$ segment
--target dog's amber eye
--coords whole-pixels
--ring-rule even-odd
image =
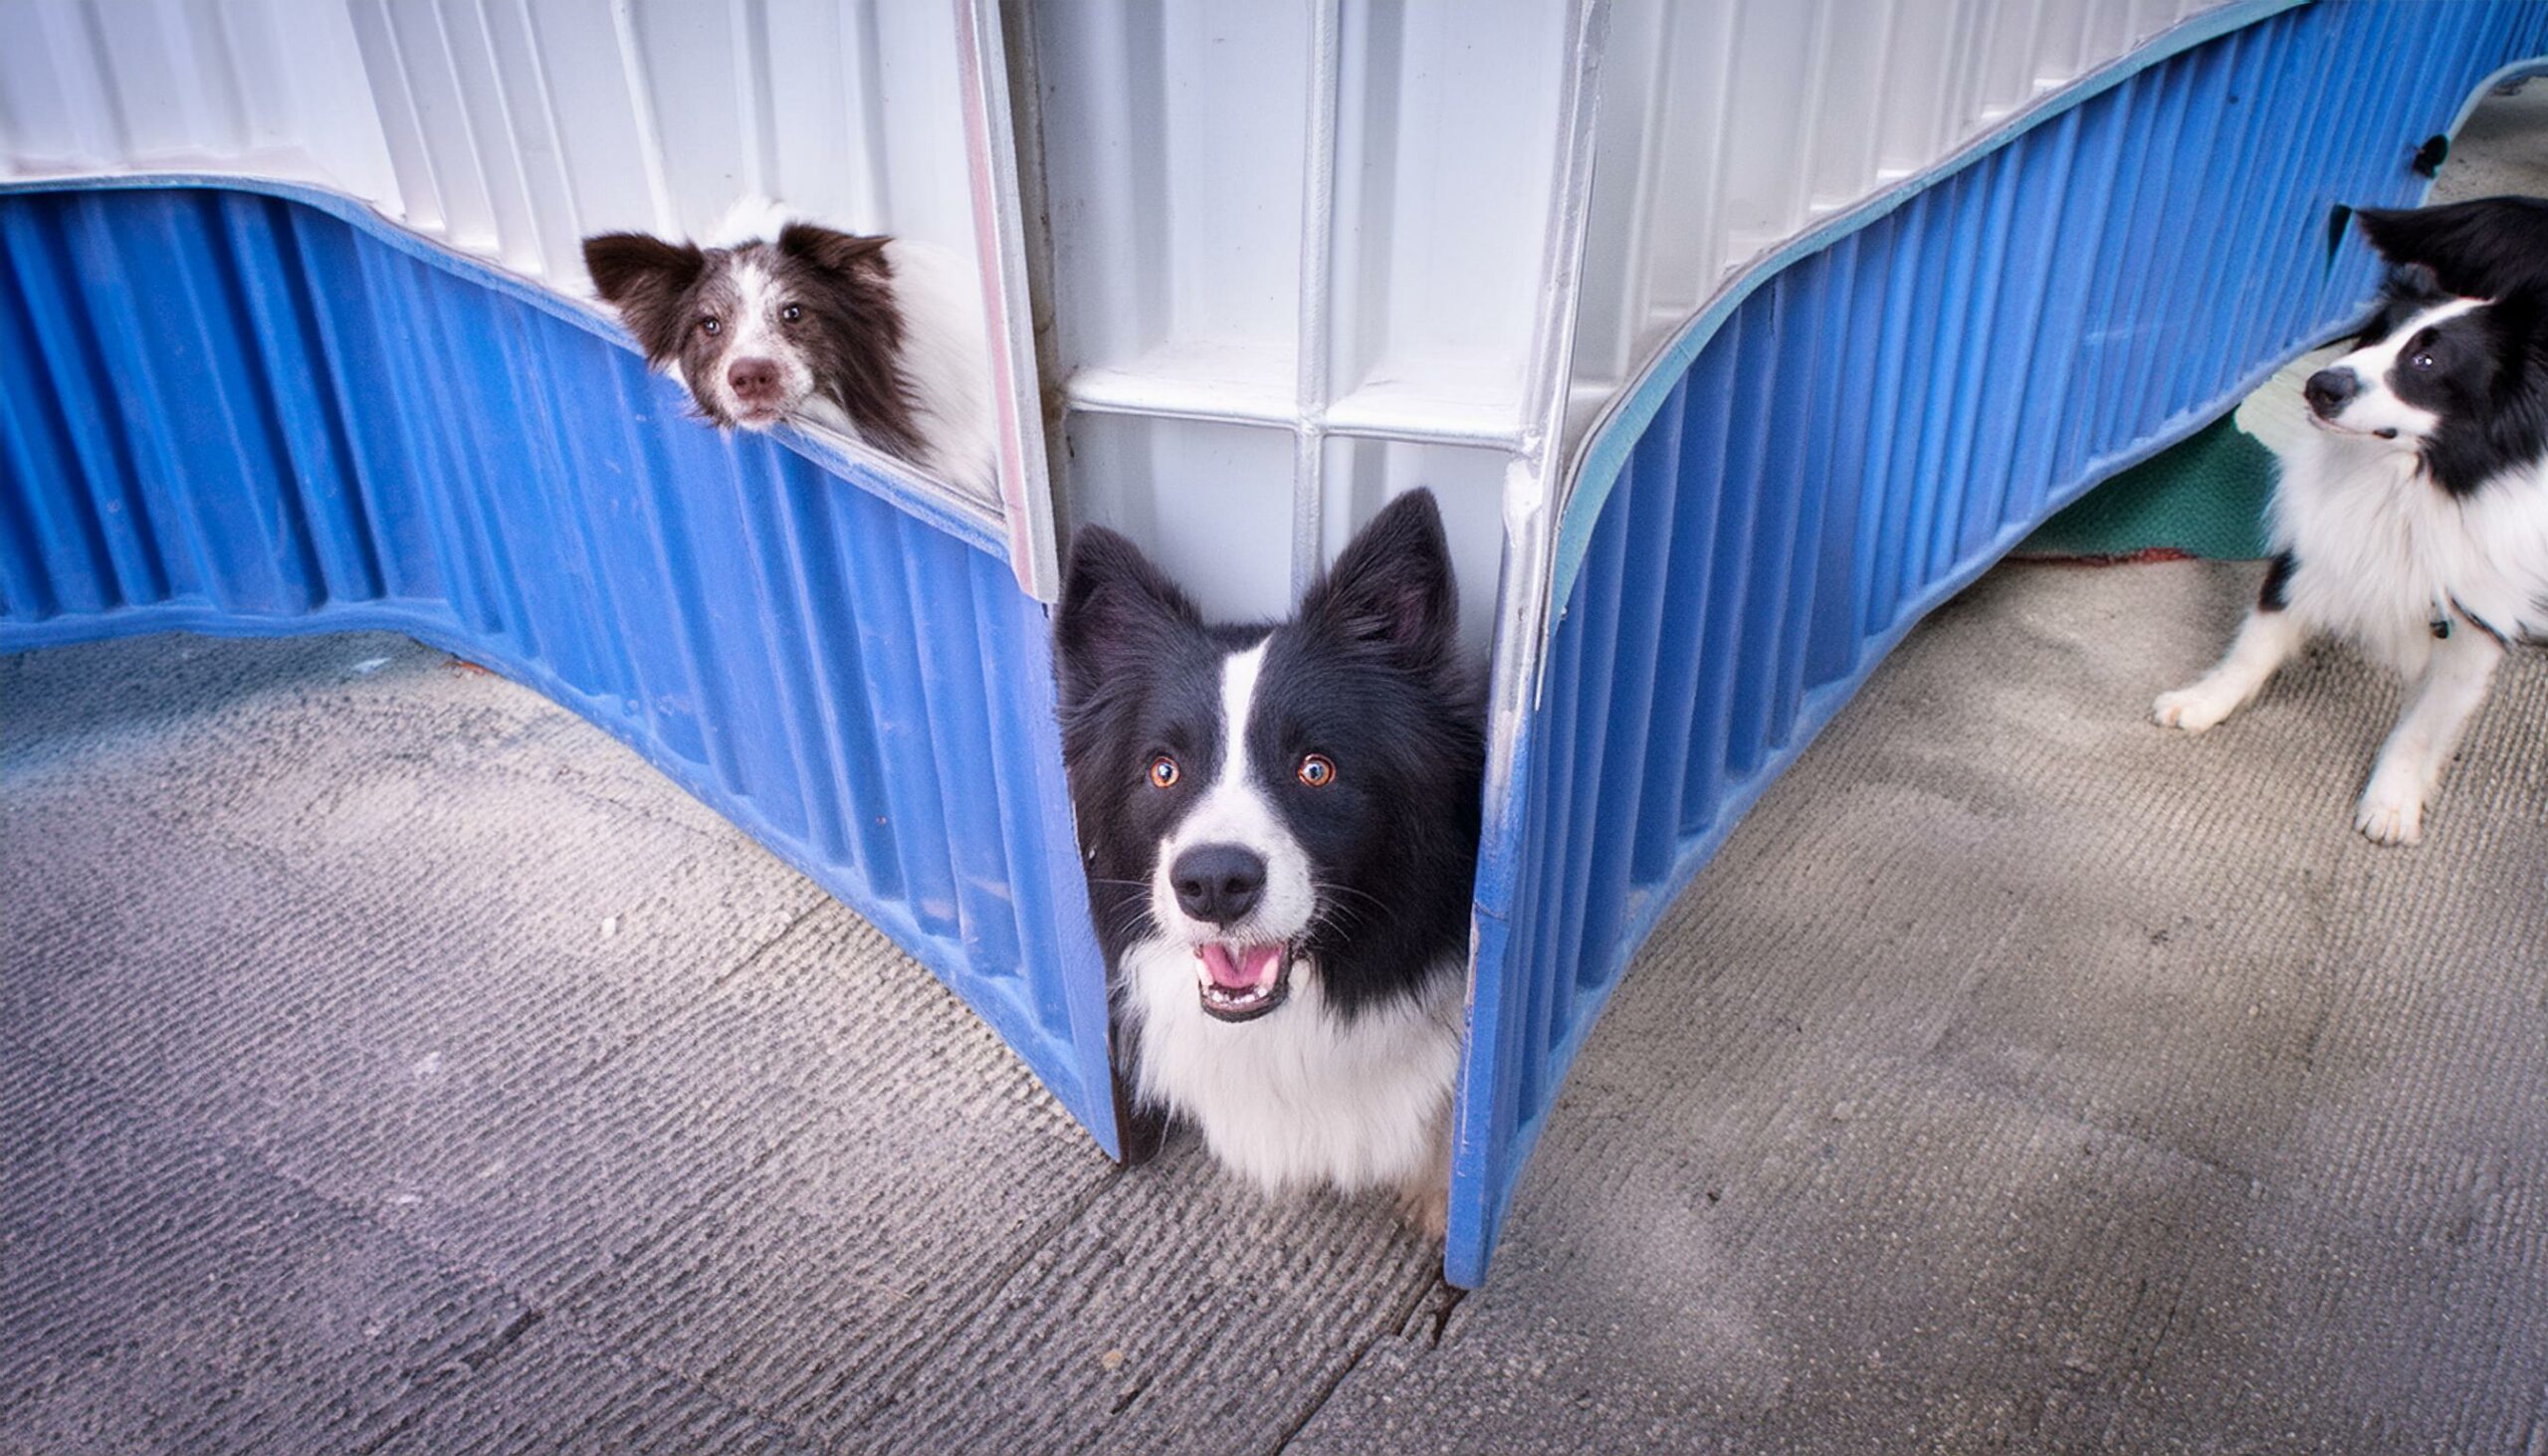
[[[712,316],[701,318],[699,327],[703,333],[713,336],[719,334],[722,330],[722,322],[717,318]]]
[[[1326,786],[1334,781],[1337,770],[1331,760],[1321,754],[1311,752],[1302,759],[1297,770],[1297,777],[1302,784],[1315,788]]]
[[[783,321],[792,322],[800,320],[802,312],[801,307],[791,304],[782,309],[780,315]]]
[[[1154,758],[1149,766],[1148,774],[1149,780],[1154,787],[1165,789],[1173,786],[1179,778],[1179,769],[1173,758],[1164,754]]]

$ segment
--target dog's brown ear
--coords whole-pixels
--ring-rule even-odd
[[[890,270],[881,253],[891,237],[854,235],[808,223],[792,222],[783,227],[777,240],[780,251],[832,272],[855,275],[867,272],[890,274]]]
[[[583,262],[600,298],[612,305],[651,362],[661,362],[677,353],[687,320],[681,304],[706,269],[706,254],[694,244],[674,244],[647,235],[621,232],[597,235],[583,240]]]
[[[801,299],[816,325],[807,330],[828,342],[819,374],[822,388],[849,416],[867,442],[909,460],[926,454],[926,439],[916,415],[914,395],[900,360],[906,324],[892,285],[892,269],[884,250],[890,237],[853,235],[810,223],[790,222],[780,229],[776,242],[780,255],[820,273],[827,283]]]
[[[1457,588],[1443,525],[1431,492],[1420,489],[1400,497],[1363,527],[1303,603],[1303,618],[1342,642],[1378,645],[1410,666],[1432,666],[1452,660],[1457,627]]]

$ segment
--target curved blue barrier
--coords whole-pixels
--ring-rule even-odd
[[[598,724],[888,933],[987,1019],[1111,1154],[1117,1150],[1102,963],[1089,930],[1058,751],[1043,609],[1017,587],[994,532],[859,466],[826,469],[771,438],[722,436],[682,416],[683,393],[575,309],[401,234],[338,200],[162,185],[0,194],[0,651],[174,628],[236,635],[395,629],[501,670]]]
[[[1743,814],[1916,622],[2088,487],[2212,420],[2281,363],[2362,313],[2375,264],[2359,244],[2330,245],[2335,205],[2412,203],[2424,184],[2408,167],[2419,142],[2452,127],[2471,89],[2506,64],[2548,51],[2548,4],[2323,0],[2161,61],[1925,185],[1895,210],[1755,282],[1730,308],[1703,319],[1591,446],[1566,526],[1585,546],[1550,642],[1544,689],[1518,739],[1505,838],[1481,853],[1471,1043],[1462,1088],[1447,1275],[1461,1286],[1480,1283],[1518,1176],[1575,1055],[1638,944]]]

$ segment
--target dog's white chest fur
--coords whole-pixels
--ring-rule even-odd
[[[2277,547],[2292,550],[2301,565],[2288,587],[2289,607],[2305,623],[2353,638],[2376,659],[2405,674],[2417,672],[2431,646],[2430,625],[2441,610],[2464,610],[2510,636],[2548,630],[2548,482],[2536,477],[2499,480],[2467,498],[2452,498],[2418,476],[2414,451],[2312,431],[2286,446],[2283,479],[2272,501],[2272,533]]]
[[[1122,964],[1125,1008],[1139,1036],[1138,1086],[1145,1097],[1192,1120],[1219,1160],[1271,1189],[1331,1183],[1348,1192],[1413,1183],[1441,1166],[1459,1056],[1462,978],[1449,966],[1429,979],[1427,992],[1342,1020],[1327,1007],[1314,968],[1298,969],[1289,1002],[1256,1021],[1234,1024],[1213,1019],[1198,1005],[1193,951],[1184,945],[1150,939],[1129,949]]]

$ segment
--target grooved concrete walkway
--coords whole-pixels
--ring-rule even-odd
[[[1111,1168],[986,1031],[893,947],[597,732],[531,695],[399,639],[148,640],[0,660],[0,1446],[20,1451],[2548,1451],[2548,665],[2531,652],[2508,670],[2418,850],[2381,852],[2351,833],[2347,809],[2396,695],[2335,649],[2299,664],[2247,716],[2193,741],[2145,726],[2146,701],[2211,659],[2251,587],[2255,567],[2003,568],[1917,633],[1685,896],[1594,1036],[1527,1181],[1491,1288],[1456,1302],[1379,1206],[1258,1202],[1184,1145],[1132,1173]]]

